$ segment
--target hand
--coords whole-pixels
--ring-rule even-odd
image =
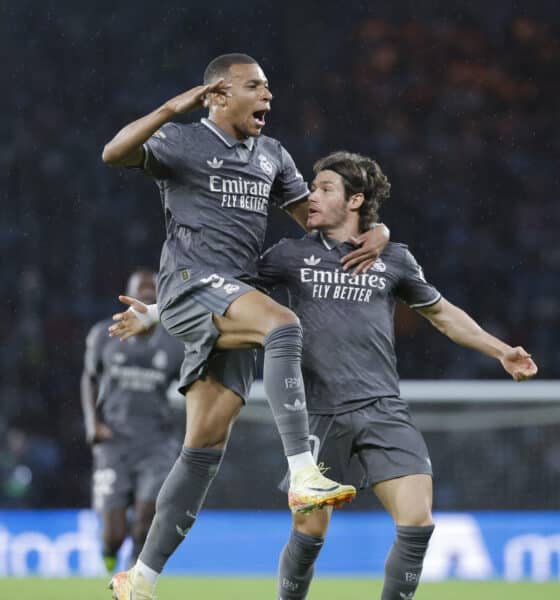
[[[344,271],[356,266],[353,272],[355,274],[366,272],[374,263],[386,246],[390,238],[390,230],[383,224],[382,224],[358,236],[350,239],[356,246],[359,246],[357,250],[350,252],[341,259]]]
[[[510,374],[515,381],[523,381],[536,375],[538,370],[536,365],[529,354],[521,347],[517,347],[508,349],[500,359],[500,361],[505,370]]]
[[[87,435],[87,440],[88,444],[93,445],[106,441],[112,438],[113,436],[112,430],[105,424],[96,420],[94,431]]]
[[[197,86],[173,98],[165,103],[165,106],[175,114],[180,114],[194,110],[203,106],[208,95],[213,93],[224,96],[231,96],[231,93],[228,91],[232,84],[226,84],[223,78],[214,83],[207,85],[203,85]]]
[[[137,316],[133,310],[143,313],[147,313],[147,306],[143,302],[131,297],[120,295],[119,300],[130,307],[127,311],[114,314],[112,318],[116,323],[110,326],[108,329],[110,337],[119,337],[122,342],[131,337],[144,333],[149,330],[144,325]]]

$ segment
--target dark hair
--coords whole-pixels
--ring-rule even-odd
[[[256,60],[248,55],[240,53],[231,53],[218,56],[209,63],[205,70],[203,80],[204,84],[208,84],[227,75],[230,67],[235,64],[259,64]]]
[[[360,230],[365,231],[378,220],[378,211],[383,202],[389,198],[391,185],[387,178],[376,161],[362,155],[345,151],[338,151],[318,160],[313,167],[315,175],[324,170],[332,170],[342,177],[347,201],[353,194],[363,193],[365,199],[359,210],[360,224]]]

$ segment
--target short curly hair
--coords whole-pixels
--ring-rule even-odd
[[[365,199],[359,210],[360,224],[360,230],[365,231],[378,221],[378,212],[382,204],[389,198],[391,185],[388,179],[376,161],[360,154],[343,151],[336,151],[318,160],[314,165],[313,170],[315,175],[324,170],[332,170],[342,177],[347,201],[353,194],[363,193]]]

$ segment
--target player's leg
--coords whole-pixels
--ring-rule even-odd
[[[182,370],[181,389],[189,388],[186,395],[187,411],[187,424],[184,445],[179,456],[166,479],[158,495],[155,514],[138,561],[132,570],[115,575],[111,583],[114,598],[118,600],[129,600],[132,592],[135,600],[153,599],[155,584],[167,560],[182,541],[194,523],[212,481],[218,470],[231,429],[247,395],[254,375],[254,353],[250,351],[239,351],[211,355],[206,362],[205,375],[198,371],[193,380],[192,365],[198,362],[192,357],[186,357]]]
[[[283,549],[280,556],[278,574],[278,600],[303,600],[307,595],[314,574],[314,565],[323,545],[332,513],[333,507],[327,506],[308,515],[297,513],[293,514],[293,527],[287,543]]]
[[[424,559],[434,527],[431,513],[432,501],[432,477],[426,474],[417,474],[386,481],[374,485],[373,489],[377,496],[394,520],[396,527],[396,537],[386,561],[384,585],[381,600],[402,600],[402,598],[412,598],[419,583]]]
[[[129,566],[131,567],[136,563],[146,538],[152,521],[155,514],[155,501],[137,500],[134,505],[134,516],[130,527],[133,546]]]
[[[149,581],[153,580],[153,573],[160,574],[168,559],[185,537],[195,521],[213,479],[217,473],[232,426],[242,406],[242,398],[210,376],[205,379],[196,381],[190,388],[186,396],[187,410],[187,424],[184,445],[179,456],[168,475],[157,497],[156,512],[138,562],[141,568],[146,567],[145,575]]]
[[[102,532],[102,551],[104,563],[108,573],[113,573],[117,560],[117,555],[119,550],[127,535],[127,510],[125,506],[104,510],[101,512]]]
[[[108,572],[113,573],[118,551],[127,534],[127,509],[132,493],[132,475],[127,458],[127,444],[123,443],[118,440],[112,440],[98,444],[93,447],[93,507],[100,514],[102,525],[102,550],[104,562]]]
[[[308,419],[301,367],[303,332],[295,313],[254,289],[242,295],[232,302],[223,316],[215,315],[214,322],[220,334],[217,343],[217,348],[231,348],[254,344],[262,345],[264,349],[264,366],[263,375],[265,390],[287,457],[292,477],[289,499],[289,504],[293,511],[304,511],[316,507],[351,499],[356,495],[353,486],[343,486],[324,477],[317,468],[310,451]]]
[[[427,448],[422,436],[412,422],[406,402],[399,398],[377,398],[373,403],[351,413],[357,431],[355,444],[365,475],[363,483],[371,487],[393,518],[396,526],[396,538],[385,563],[385,579],[381,600],[401,600],[405,598],[412,598],[419,582],[423,561],[433,529],[431,513],[432,497],[432,471]]]
[[[286,545],[283,549],[280,557],[278,571],[278,598],[282,600],[301,600],[306,598],[313,576],[315,562],[321,550],[334,507],[328,506],[307,515],[296,512],[293,516],[293,529]],[[349,469],[350,461],[353,451],[353,432],[349,429],[350,421],[349,415],[310,415],[309,421],[313,454],[318,462],[328,464],[334,478],[346,480],[351,476]],[[282,491],[288,491],[287,475],[279,486]]]

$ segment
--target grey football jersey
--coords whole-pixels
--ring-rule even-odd
[[[282,240],[263,255],[260,265],[261,282],[269,287],[275,283],[287,287],[291,307],[300,318],[304,332],[304,345],[302,367],[309,412],[317,414],[335,414],[356,408],[378,397],[400,395],[394,343],[394,312],[397,298],[414,308],[426,307],[436,303],[441,297],[440,293],[426,281],[421,268],[405,245],[390,242],[368,273],[356,275],[342,271],[340,258],[354,248],[350,243],[339,243],[316,232],[297,240]]]
[[[309,193],[308,188],[291,157],[278,141],[266,136],[251,138],[242,142],[231,137],[206,118],[199,123],[185,124],[167,123],[145,143],[144,171],[154,177],[159,188],[166,219],[167,237],[162,251],[158,284],[158,304],[162,310],[198,283],[201,277],[212,273],[234,277],[250,283],[257,276],[257,264],[264,240],[269,203],[283,208],[306,197]]]
[[[99,391],[97,401],[99,413],[104,421],[117,435],[145,439],[159,435],[169,427],[170,409],[166,394],[172,382],[178,379],[183,356],[183,345],[168,334],[162,326],[158,326],[151,335],[134,337],[123,342],[108,336],[107,327],[113,322],[108,320],[96,324],[91,330],[86,340],[85,367],[87,373],[97,378],[99,386]]]

